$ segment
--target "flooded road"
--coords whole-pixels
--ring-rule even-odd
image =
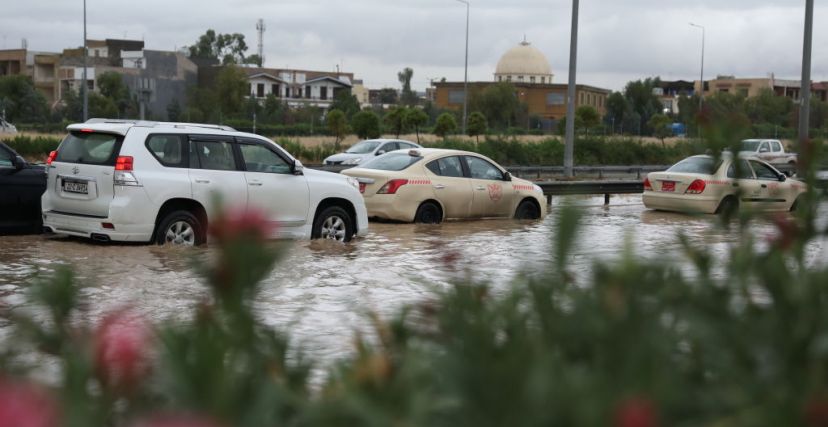
[[[365,313],[372,310],[386,316],[395,312],[402,304],[421,301],[456,278],[467,276],[505,286],[522,271],[536,274],[549,266],[556,224],[555,201],[546,220],[526,223],[504,220],[446,223],[441,225],[373,224],[367,236],[347,245],[321,241],[286,242],[286,255],[262,286],[256,309],[267,323],[289,332],[297,344],[318,361],[329,362],[350,351],[353,332],[367,324]],[[34,277],[49,273],[62,263],[74,266],[79,282],[87,286],[84,290],[91,318],[123,305],[131,305],[155,320],[187,316],[195,304],[207,297],[207,291],[191,267],[194,258],[208,256],[211,249],[186,249],[140,245],[100,245],[81,240],[38,236],[0,237],[0,304],[15,307],[25,303],[24,291]],[[706,246],[723,258],[738,236],[719,227],[716,217],[683,215],[644,210],[640,196],[614,197],[610,206],[604,208],[601,197],[569,199],[584,208],[579,242],[571,261],[571,269],[581,281],[588,277],[593,259],[616,260],[628,236],[638,255],[657,262],[674,262],[692,274],[692,268],[683,261],[676,233],[685,232],[694,243]],[[822,240],[808,248],[809,263],[828,261],[828,244]],[[754,234],[760,239],[773,233],[773,225],[761,222],[753,225]],[[828,205],[822,204],[823,218],[828,217]]]

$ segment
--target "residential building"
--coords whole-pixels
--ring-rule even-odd
[[[11,49],[9,50],[0,50],[0,76],[17,75],[25,75],[32,79],[34,86],[45,98],[49,105],[54,105],[59,98],[59,90],[57,82],[57,67],[60,57],[58,53],[41,52],[33,51],[26,49]]]
[[[795,101],[799,100],[801,93],[801,80],[789,79],[778,79],[772,73],[769,77],[763,78],[737,78],[733,76],[717,76],[715,79],[704,81],[704,95],[708,96],[718,93],[732,93],[741,95],[747,97],[752,97],[756,96],[764,89],[771,89],[775,95],[789,97]],[[811,82],[811,92],[813,97],[825,101],[828,97],[827,82]],[[694,81],[694,90],[698,91],[700,87],[699,81]]]
[[[653,89],[653,93],[658,97],[662,104],[663,108],[663,112],[674,115],[679,113],[678,101],[680,96],[691,96],[695,93],[694,82],[690,81],[678,80],[676,81],[660,81],[659,85]]]
[[[353,80],[353,85],[351,90],[351,94],[356,97],[357,101],[361,107],[365,107],[370,106],[370,97],[369,99],[370,92],[368,88],[364,86],[363,80],[359,79]]]
[[[341,90],[351,94],[354,78],[353,73],[329,72],[288,69],[277,69],[254,67],[244,67],[243,69],[247,75],[249,87],[249,96],[263,101],[268,95],[273,95],[287,103],[290,107],[315,106],[327,110]],[[221,67],[214,67],[216,72]]]

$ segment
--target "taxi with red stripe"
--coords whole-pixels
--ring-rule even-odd
[[[755,157],[745,156],[736,157],[726,152],[722,157],[717,158],[709,155],[701,155],[689,157],[670,167],[667,171],[650,173],[644,181],[643,203],[647,208],[659,210],[698,213],[713,213],[732,212],[740,208],[746,208],[758,211],[790,211],[796,209],[800,196],[808,190],[805,184],[797,180],[789,178],[769,164]]]
[[[490,159],[477,153],[456,150],[438,149],[395,150],[375,158],[356,168],[348,169],[341,173],[357,179],[364,198],[369,217],[403,222],[438,223],[447,219],[494,218],[540,219],[547,214],[547,203],[541,188],[529,181],[513,177],[510,173]]]

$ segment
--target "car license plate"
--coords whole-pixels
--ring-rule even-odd
[[[63,180],[63,191],[73,193],[88,194],[88,182],[71,181]]]
[[[675,186],[676,182],[674,181],[662,181],[661,191],[668,192],[674,192],[675,190]]]
[[[364,183],[359,183],[359,189],[360,193],[364,193],[366,188],[366,184]]]

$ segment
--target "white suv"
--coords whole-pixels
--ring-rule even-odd
[[[69,125],[69,133],[48,159],[48,187],[42,198],[44,231],[90,238],[99,241],[130,241],[197,245],[206,242],[206,231],[220,200],[224,208],[241,209],[255,208],[263,212],[274,225],[274,238],[323,238],[346,241],[367,231],[368,223],[366,209],[356,181],[337,174],[305,169],[301,163],[272,141],[254,134],[238,132],[229,127],[208,125],[92,119],[85,123]]]

